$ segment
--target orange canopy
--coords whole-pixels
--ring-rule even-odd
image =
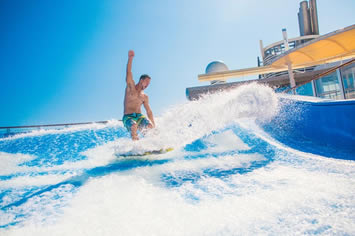
[[[198,75],[199,81],[222,80],[244,76],[286,71],[288,63],[291,63],[293,69],[303,68],[316,65],[349,59],[355,57],[355,25],[353,25],[321,36],[315,39],[290,50],[280,55],[269,65],[260,67],[256,67],[234,70],[229,70],[229,71]]]

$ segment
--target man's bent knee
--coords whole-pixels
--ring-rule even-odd
[[[138,137],[137,131],[138,127],[137,124],[133,124],[131,127],[131,136],[132,140],[136,140],[140,139]]]

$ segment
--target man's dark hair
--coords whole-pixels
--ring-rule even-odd
[[[142,74],[144,75],[141,75],[140,80],[144,80],[148,78],[150,79],[152,78],[148,75],[146,74]]]

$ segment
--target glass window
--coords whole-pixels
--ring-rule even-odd
[[[301,86],[296,89],[296,93],[299,95],[308,96],[314,96],[312,88],[312,86],[311,82],[306,84],[305,84]]]
[[[282,93],[288,89],[290,89],[290,85],[282,87],[280,87],[276,88],[275,91],[277,93]],[[289,91],[288,94],[292,94],[292,91]]]
[[[345,98],[348,99],[355,98],[355,86],[354,79],[355,69],[355,65],[354,63],[341,69],[342,78],[344,86]]]
[[[337,72],[334,72],[321,78],[315,81],[317,93],[318,96],[320,97],[332,99],[341,99],[341,94],[339,84],[339,82],[337,78]]]

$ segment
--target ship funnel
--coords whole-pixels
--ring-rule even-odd
[[[300,2],[300,6],[298,14],[299,25],[300,33],[301,36],[310,35],[319,35],[319,29],[317,11],[316,0],[309,0],[309,4],[308,6],[308,1],[304,1]]]

